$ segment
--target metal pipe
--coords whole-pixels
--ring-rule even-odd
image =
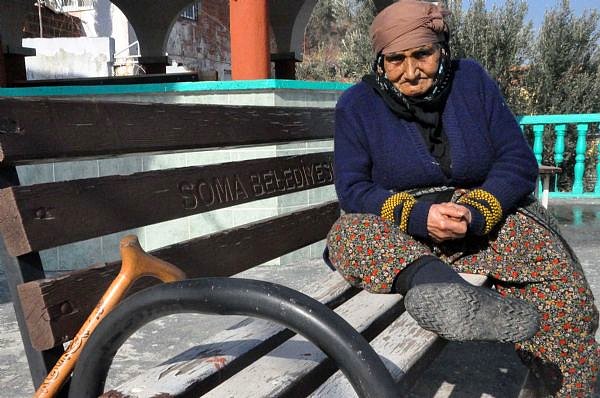
[[[42,18],[42,3],[41,5],[42,0],[38,0],[37,2],[38,10],[39,29],[39,34],[40,38],[43,38],[43,23]]]
[[[125,300],[107,316],[92,335],[83,351],[75,369],[69,393],[70,397],[95,397],[102,394],[106,377],[112,360],[120,346],[138,329],[152,320],[174,313],[193,312],[210,314],[255,316],[279,323],[302,335],[319,347],[334,360],[348,379],[360,397],[386,398],[399,396],[395,383],[379,357],[365,339],[342,318],[323,304],[301,293],[283,286],[267,282],[234,278],[202,278],[160,285],[142,291]]]

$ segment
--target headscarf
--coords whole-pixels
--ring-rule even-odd
[[[375,54],[388,54],[422,46],[428,44],[447,41],[448,29],[443,17],[449,14],[441,7],[429,2],[414,0],[400,0],[385,8],[375,17],[370,28],[370,33]]]
[[[362,80],[374,89],[382,98],[390,110],[402,118],[411,121],[416,121],[420,131],[431,153],[438,161],[442,170],[446,176],[451,175],[451,160],[448,139],[443,129],[441,116],[451,87],[453,75],[449,44],[449,30],[443,18],[447,13],[434,4],[422,1],[410,0],[400,0],[386,8],[375,17],[370,29],[373,47],[376,54],[372,74],[364,76]],[[432,86],[428,92],[419,97],[409,97],[402,94],[386,76],[384,68],[384,55],[426,45],[439,43],[441,50],[440,63]]]
[[[373,75],[362,78],[384,95],[389,107],[391,101],[397,103],[414,115],[416,108],[430,108],[426,111],[442,109],[451,84],[452,75],[449,45],[449,30],[443,18],[449,13],[431,2],[412,0],[401,0],[387,7],[376,16],[370,28],[373,48],[376,54],[376,58],[373,66]],[[407,97],[401,94],[386,77],[383,65],[385,54],[396,52],[438,42],[441,47],[441,57],[437,73],[431,89],[421,97]],[[416,117],[427,124],[436,124],[429,117],[422,118]]]

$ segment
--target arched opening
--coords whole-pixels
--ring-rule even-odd
[[[229,17],[229,6],[227,2],[215,0],[202,0],[193,2],[182,9],[168,33],[165,50],[168,56],[170,64],[167,68],[167,72],[196,72],[202,80],[231,80],[231,59]]]
[[[139,69],[131,66],[128,73],[123,73],[121,66],[128,64],[134,65],[139,50],[136,46],[137,40],[136,35],[127,18],[119,8],[108,0],[62,0],[45,2],[32,7],[24,21],[22,46],[35,49],[35,56],[26,57],[27,80],[43,80],[85,78],[100,78],[126,74],[139,74]]]
[[[88,38],[110,38],[105,46],[102,71],[87,72],[79,65],[71,67],[57,67],[57,72],[36,75],[28,78],[64,78],[123,75],[185,71],[199,72],[206,79],[228,79],[231,72],[230,3],[213,0],[196,1],[184,0],[158,1],[140,0],[133,2],[126,0],[53,0],[50,4],[59,4],[65,20],[69,20],[70,25],[63,21],[62,27],[69,26],[72,31],[77,30],[72,36],[84,36]],[[316,5],[327,0],[301,0],[291,1],[267,0],[269,19],[269,43],[272,65],[271,76],[277,78],[295,78],[296,63],[302,61],[307,48],[305,37],[306,27]],[[91,50],[96,51],[94,44],[81,46],[86,52],[88,57],[97,61],[103,58],[95,55],[89,56]],[[45,38],[56,29],[42,19],[41,27],[46,29]],[[27,30],[33,32],[39,29],[35,14]],[[11,37],[3,31],[4,53],[12,53],[6,47],[6,39]],[[22,50],[21,59],[24,65],[25,54],[19,38],[17,47]],[[376,0],[376,7],[381,7],[386,0]],[[17,26],[13,33],[20,36],[21,30]],[[359,4],[360,0],[346,0],[346,2]],[[77,56],[64,57],[74,61]],[[45,55],[39,49],[37,55]],[[14,51],[15,45],[10,43]],[[51,63],[58,66],[58,62]]]
[[[2,29],[4,61],[7,68],[13,64],[12,55],[20,48],[21,74],[9,71],[13,80],[37,80],[110,77],[158,73],[173,73],[187,71],[199,73],[190,80],[230,79],[229,10],[228,3],[214,0],[199,1],[179,0],[164,2],[153,1],[95,0],[55,0],[37,5],[21,5],[0,17]],[[11,19],[18,20],[14,26],[10,25]],[[22,44],[21,37],[22,31],[24,39]],[[27,48],[33,49],[26,53]]]
[[[365,25],[369,25],[374,14],[392,3],[394,0],[308,0],[292,2],[280,2],[271,0],[270,5],[270,15],[276,47],[274,57],[276,77],[288,78],[293,70],[294,77],[304,80],[346,80],[353,77],[362,71],[347,68],[351,65],[357,63],[364,65],[366,59],[356,60],[358,53],[368,53],[370,46],[369,39],[364,35]],[[283,73],[278,73],[278,65]],[[364,51],[358,50],[362,46]]]
[[[314,7],[305,28],[303,40],[303,62],[299,65],[297,70],[299,79],[306,80],[333,81],[355,81],[365,74],[369,72],[372,59],[370,39],[368,33],[368,28],[376,12],[392,2],[391,0],[384,1],[362,0],[319,0]]]

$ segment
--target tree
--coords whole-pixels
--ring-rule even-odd
[[[356,4],[356,8],[350,17],[354,22],[353,26],[347,30],[345,36],[341,41],[342,46],[340,56],[340,73],[344,79],[358,80],[364,75],[370,72],[374,56],[371,49],[371,41],[369,33],[369,28],[375,14],[375,7],[371,1],[361,1]]]
[[[504,5],[487,10],[485,0],[472,0],[466,10],[462,0],[442,0],[451,13],[448,19],[451,32],[451,51],[454,58],[473,58],[482,64],[497,82],[514,114],[600,113],[600,13],[591,11],[578,18],[571,10],[569,0],[559,0],[555,8],[548,11],[538,34],[534,36],[531,22],[526,21],[527,2],[523,0],[505,0]],[[368,29],[374,15],[374,8],[371,0],[321,0],[315,8],[307,33],[305,60],[300,66],[298,76],[303,79],[356,81],[369,70],[373,60]],[[567,189],[571,186],[576,140],[576,134],[571,130],[566,137],[564,159],[561,165],[566,172],[561,174],[560,186]],[[548,128],[543,157],[545,163],[553,164],[553,133]],[[586,175],[592,175],[595,168],[597,139],[591,142]],[[531,131],[527,130],[525,135],[531,140]],[[597,125],[591,127],[593,133],[598,131]]]
[[[532,40],[533,35],[531,22],[526,22],[525,18],[528,9],[526,1],[518,0],[507,0],[502,7],[495,6],[490,10],[486,9],[484,0],[473,0],[468,9],[464,12],[462,0],[449,0],[445,3],[451,13],[448,21],[451,31],[451,50],[454,58],[471,58],[479,61],[498,83],[505,97],[516,112],[523,108],[522,91],[520,85],[521,67],[527,59],[530,52],[529,44]]]
[[[305,36],[304,40],[305,44],[305,51],[309,52],[321,45],[334,43],[337,39],[338,30],[333,9],[335,0],[319,0],[314,8],[305,32]]]
[[[306,29],[304,44],[303,62],[297,66],[297,75],[299,79],[310,80],[323,80],[328,81],[337,79],[337,62],[339,55],[339,51],[337,43],[339,31],[334,12],[335,0],[319,0],[314,8]]]
[[[579,17],[573,14],[568,0],[561,0],[557,7],[546,13],[538,36],[534,44],[528,72],[524,84],[529,93],[526,114],[550,114],[593,113],[600,112],[600,99],[597,93],[600,92],[600,15],[595,11],[590,11]],[[575,161],[576,134],[573,126],[569,126],[569,130],[566,136],[564,159],[560,165],[568,173],[562,173],[558,185],[565,190],[570,188],[573,176],[571,172]],[[593,175],[596,166],[597,152],[597,138],[588,142],[588,158],[586,175]],[[553,163],[553,132],[545,131],[543,159],[545,163]],[[591,125],[591,133],[597,132],[597,126]]]
[[[600,112],[600,49],[600,15],[596,11],[588,12],[580,17],[575,16],[570,8],[569,0],[560,0],[555,8],[547,12],[539,34],[534,38],[532,23],[526,20],[527,2],[523,0],[506,0],[503,5],[487,9],[485,0],[472,0],[466,10],[462,0],[441,0],[451,13],[448,19],[451,31],[451,50],[455,58],[472,58],[481,63],[498,83],[508,103],[516,114],[579,113]],[[304,61],[298,68],[298,75],[300,79],[355,81],[369,71],[373,60],[368,29],[373,18],[375,9],[371,0],[320,0],[315,7],[307,28]]]
[[[600,50],[599,46],[600,34],[600,15],[595,11],[587,12],[581,17],[575,16],[570,8],[569,0],[561,0],[559,8],[547,11],[540,32],[534,45],[529,71],[526,78],[525,85],[530,93],[530,100],[528,104],[528,113],[577,113],[600,112],[600,99],[597,94],[600,87]]]
[[[306,29],[305,42],[304,61],[298,65],[297,74],[300,79],[322,80],[355,81],[369,71],[372,60],[371,48],[368,28],[374,16],[374,7],[371,0],[320,0],[315,7]]]

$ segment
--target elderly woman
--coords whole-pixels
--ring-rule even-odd
[[[406,308],[421,326],[451,340],[476,340],[514,342],[519,355],[530,369],[530,377],[541,382],[545,394],[576,397],[591,395],[597,371],[598,349],[594,336],[597,326],[597,313],[591,292],[578,261],[562,237],[551,217],[531,197],[538,171],[536,160],[492,78],[473,60],[451,60],[448,45],[449,35],[442,10],[432,3],[409,0],[401,0],[382,11],[372,23],[371,33],[375,56],[373,72],[343,94],[336,107],[335,158],[336,190],[344,213],[334,225],[328,236],[326,258],[350,283],[374,293],[404,293]],[[468,285],[456,272],[484,274],[493,280],[496,290]]]

